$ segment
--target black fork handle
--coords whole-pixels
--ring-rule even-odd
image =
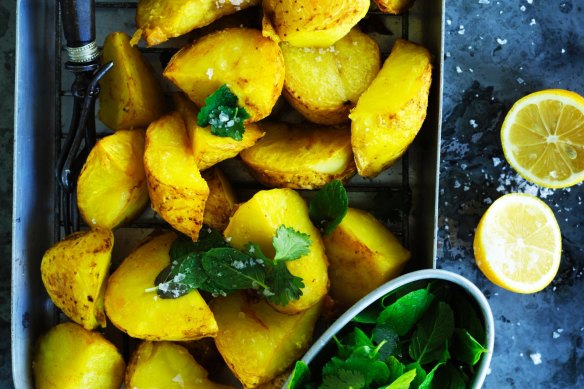
[[[61,10],[64,34],[67,41],[67,46],[73,48],[81,47],[89,44],[95,41],[95,0],[59,0]]]

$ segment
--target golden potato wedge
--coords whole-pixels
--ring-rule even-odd
[[[109,229],[96,228],[92,230],[72,234],[54,245],[44,253],[41,263],[41,274],[43,283],[52,301],[66,315],[72,320],[88,329],[106,326],[106,317],[104,311],[104,295],[106,279],[108,275],[114,241],[113,234]]]
[[[327,47],[332,45],[348,33],[366,14],[370,5],[370,0],[264,0],[262,4],[264,12],[264,34],[272,38],[276,35],[281,41],[285,41],[296,47]]]
[[[104,389],[119,389],[122,383],[125,367],[124,360],[114,345],[98,333],[89,331],[76,324],[70,322],[58,324],[41,337],[34,353],[32,367],[36,389],[76,389],[81,388]]]
[[[102,54],[102,64],[113,60],[114,66],[103,78],[100,82],[101,91],[99,95],[99,118],[105,125],[114,130],[136,128],[144,128],[159,117],[167,110],[163,92],[159,82],[155,77],[151,66],[143,57],[138,48],[130,46],[130,38],[123,32],[113,32],[106,37]]]
[[[373,0],[379,9],[383,12],[393,14],[399,14],[404,12],[410,8],[413,4],[415,0]]]
[[[149,200],[146,179],[143,162],[145,137],[145,130],[121,130],[98,141],[91,151],[80,174],[77,184],[77,204],[82,217],[89,226],[95,226],[112,229],[133,219],[141,214],[147,206]]]
[[[272,244],[272,239],[279,226],[285,225],[298,231],[309,235],[311,240],[310,253],[296,260],[286,262],[286,266],[292,274],[302,278],[305,286],[302,290],[303,294],[298,300],[291,302],[285,306],[274,306],[274,308],[283,313],[292,314],[304,311],[321,301],[328,291],[327,259],[324,252],[324,247],[319,232],[312,224],[308,215],[308,208],[305,202],[298,193],[290,189],[273,189],[258,192],[248,201],[240,205],[231,217],[229,224],[225,230],[224,235],[233,247],[242,250],[248,242],[256,243],[266,255],[272,257],[275,253]]]
[[[256,300],[243,292],[238,292],[224,298],[217,298],[211,302],[211,308],[218,322],[219,330],[215,340],[218,349],[229,367],[245,388],[254,388],[273,379],[288,369],[304,352],[311,342],[313,329],[319,314],[320,303],[303,312],[295,315],[284,314],[275,310],[263,300]]]
[[[150,47],[164,42],[171,38],[185,34],[197,28],[205,26],[220,18],[251,6],[260,4],[262,0],[239,0],[235,1],[223,0],[140,0],[136,12],[136,24],[138,29],[131,42],[136,45],[142,37]]]
[[[201,366],[195,360],[184,347],[170,342],[156,342],[144,341],[133,353],[125,377],[125,388],[153,389],[193,388],[202,389],[232,389],[232,387],[215,383],[207,378],[208,372]]]
[[[377,75],[380,67],[380,54],[379,47],[373,39],[355,28],[329,48],[302,48],[293,46],[286,42],[281,44],[286,70],[284,89],[284,96],[291,105],[306,118],[314,123],[331,125],[346,122],[351,108],[355,105],[359,97]]]
[[[209,193],[209,189],[205,181],[201,176],[192,153],[189,137],[182,118],[178,111],[158,119],[149,126],[146,135],[146,143],[144,157],[144,166],[146,173],[149,194],[153,209],[174,228],[192,238],[196,240],[202,226],[205,204]]]
[[[272,380],[258,386],[256,386],[256,389],[280,389],[284,388],[284,386],[289,377],[292,372],[292,369],[288,370],[272,379]]]
[[[399,276],[406,263],[410,258],[410,252],[402,246],[394,235],[372,215],[367,212],[349,207],[347,214],[331,234],[323,237],[327,256],[329,260],[330,294],[336,301],[347,307],[353,304],[377,287],[393,278]]]
[[[349,126],[329,127],[302,124],[296,125],[281,123],[271,123],[261,122],[260,127],[267,133],[258,143],[240,153],[240,157],[249,169],[252,175],[260,182],[269,187],[283,187],[299,189],[316,189],[335,179],[346,181],[357,172],[351,148],[350,131]]]
[[[217,329],[217,324],[210,309],[197,290],[175,299],[162,299],[154,292],[145,291],[154,287],[154,282],[159,273],[170,264],[169,250],[176,237],[175,233],[166,233],[150,239],[131,253],[109,278],[105,295],[105,307],[108,317],[115,326],[132,337],[149,340],[168,340],[175,341],[194,340],[209,336],[215,336]]]
[[[225,83],[239,99],[239,105],[243,106],[251,116],[247,122],[255,122],[269,116],[282,90],[284,79],[284,61],[279,45],[264,36],[257,30],[245,28],[229,28],[208,35],[181,50],[174,55],[164,71],[163,75],[182,90],[200,107],[205,106],[205,99]]]
[[[396,41],[390,55],[375,79],[359,99],[356,106],[349,116],[352,121],[352,144],[359,175],[366,177],[373,177],[389,166],[402,155],[413,141],[421,127],[426,116],[432,69],[430,53],[422,46],[401,39]]]
[[[245,130],[242,141],[238,141],[230,137],[221,137],[212,134],[209,127],[201,127],[197,125],[197,117],[199,109],[183,93],[176,93],[173,97],[176,108],[181,114],[184,120],[191,142],[192,151],[199,170],[202,171],[226,159],[232,158],[238,155],[240,151],[252,146],[264,135],[259,126],[254,123],[245,123]]]
[[[205,205],[204,218],[204,223],[212,228],[223,231],[229,223],[229,219],[234,209],[237,202],[235,195],[229,182],[219,168],[214,167],[201,173],[203,178],[205,179],[210,190],[209,196]]]

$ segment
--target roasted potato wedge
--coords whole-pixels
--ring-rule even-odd
[[[125,33],[115,32],[108,35],[105,41],[102,54],[102,64],[113,60],[114,66],[103,78],[100,82],[101,91],[99,95],[99,118],[105,125],[114,130],[136,128],[145,128],[153,121],[162,116],[166,109],[166,105],[163,92],[159,82],[154,75],[152,67],[143,57],[138,48],[130,46],[130,39]]]
[[[215,167],[202,172],[202,177],[205,179],[210,190],[209,196],[205,205],[204,216],[204,223],[212,228],[223,231],[229,223],[229,219],[234,209],[237,202],[235,195],[228,180],[219,168]]]
[[[176,93],[173,97],[176,108],[181,114],[184,120],[191,142],[192,151],[199,170],[202,171],[226,159],[232,158],[238,155],[240,151],[252,146],[263,136],[263,132],[257,124],[253,123],[245,123],[245,131],[241,142],[230,137],[221,137],[212,134],[209,127],[201,127],[197,125],[197,117],[199,110],[183,93]]]
[[[245,388],[254,388],[273,379],[288,369],[292,363],[302,355],[310,343],[314,326],[319,314],[320,303],[303,312],[295,315],[289,315],[278,312],[264,301],[255,299],[242,292],[238,292],[224,298],[218,298],[211,302],[211,307],[218,322],[219,330],[215,340],[218,349],[227,364]]]
[[[140,0],[136,12],[136,24],[138,29],[131,42],[136,45],[142,37],[149,46],[156,45],[164,42],[171,38],[185,34],[197,28],[205,26],[226,15],[232,14],[240,10],[251,6],[261,4],[260,0],[219,1],[215,0]]]
[[[125,388],[152,389],[175,389],[186,388],[209,389],[232,389],[232,387],[215,383],[207,378],[208,372],[201,366],[195,360],[184,347],[170,342],[156,342],[144,341],[133,353],[125,377]]]
[[[264,36],[257,30],[245,28],[229,28],[208,35],[181,50],[174,55],[164,71],[164,76],[182,90],[200,107],[205,106],[205,99],[225,83],[238,98],[240,105],[244,107],[250,115],[248,122],[255,122],[269,116],[282,90],[284,79],[284,61],[279,45]]]
[[[291,368],[283,373],[277,376],[270,381],[267,382],[256,387],[256,389],[281,389],[286,387],[284,386],[293,370]]]
[[[348,33],[366,14],[370,5],[370,0],[264,0],[262,4],[264,12],[264,18],[263,23],[264,35],[287,42],[294,46],[301,47],[327,47],[332,45]]]
[[[373,0],[379,9],[383,12],[393,14],[399,14],[404,12],[410,8],[413,4],[415,0]]]
[[[283,187],[301,189],[313,189],[318,188],[335,179],[346,181],[355,174],[356,169],[351,148],[350,131],[349,126],[329,127],[302,124],[296,125],[281,123],[271,123],[261,122],[260,127],[267,133],[256,145],[241,152],[240,157],[255,178],[260,182],[269,187]]]
[[[124,360],[114,345],[98,333],[89,331],[76,324],[70,322],[58,324],[41,337],[34,353],[32,365],[35,384],[35,389],[76,389],[81,388],[104,389],[119,389],[122,383],[125,367]]]
[[[355,28],[329,48],[302,48],[293,46],[286,42],[281,44],[286,70],[284,89],[284,96],[291,105],[306,118],[314,123],[331,125],[346,122],[351,108],[355,105],[359,97],[377,75],[380,67],[380,54],[379,47],[373,39]]]
[[[285,225],[298,231],[309,235],[311,240],[310,253],[296,260],[286,262],[287,267],[292,274],[302,278],[305,286],[302,290],[303,294],[298,300],[291,302],[285,306],[274,306],[278,311],[289,314],[302,312],[318,303],[328,291],[327,259],[324,252],[324,247],[319,232],[312,224],[308,215],[308,208],[305,202],[298,193],[290,189],[273,189],[258,192],[248,201],[240,205],[231,217],[229,224],[225,230],[224,235],[233,247],[242,250],[249,241],[259,245],[263,253],[273,258],[275,253],[272,244],[272,239],[278,227]]]
[[[147,291],[155,286],[154,282],[159,273],[170,264],[169,250],[172,243],[176,238],[175,233],[166,233],[151,239],[135,250],[129,255],[109,278],[105,295],[105,307],[107,315],[114,325],[132,337],[149,340],[166,340],[177,341],[194,340],[209,336],[215,336],[217,329],[217,324],[207,304],[196,290],[176,299],[162,299],[154,292]]]
[[[202,226],[205,204],[209,193],[209,189],[205,181],[201,176],[196,164],[190,145],[191,144],[186,127],[180,114],[176,112],[165,116],[154,122],[149,126],[146,135],[146,143],[144,157],[144,165],[152,207],[158,214],[174,228],[192,238],[196,240]]]
[[[77,184],[77,203],[82,217],[89,226],[95,226],[112,229],[139,216],[144,210],[148,204],[149,199],[143,160],[144,154],[145,130],[121,130],[98,141],[91,151],[80,174]]]
[[[398,159],[407,149],[419,131],[426,116],[432,69],[430,53],[423,47],[414,43],[399,39],[395,43],[391,53],[378,75],[359,99],[357,105],[349,116],[352,121],[352,145],[359,174],[365,177],[374,177]]]
[[[400,275],[406,263],[410,258],[410,252],[404,248],[392,233],[372,215],[364,211],[350,208],[341,222],[330,235],[323,237],[327,256],[329,260],[330,294],[337,302],[346,307],[350,306],[359,300],[374,289],[387,281]]]
[[[60,309],[72,320],[88,329],[93,329],[106,326],[106,318],[103,304],[106,279],[108,275],[114,241],[113,233],[108,229],[97,228],[92,230],[71,234],[47,250],[43,256],[41,263],[41,274],[43,283],[53,303]]]

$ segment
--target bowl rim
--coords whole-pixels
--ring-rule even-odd
[[[488,373],[494,347],[494,320],[490,306],[485,296],[476,285],[464,277],[460,275],[450,271],[439,269],[425,269],[408,273],[387,282],[374,290],[357,302],[335,321],[313,344],[300,360],[308,365],[321,350],[332,338],[337,333],[359,313],[385,295],[407,284],[418,281],[437,279],[451,282],[463,288],[477,302],[484,320],[487,352],[484,353],[480,360],[471,385],[473,389],[481,387]],[[288,387],[286,382],[284,387]]]

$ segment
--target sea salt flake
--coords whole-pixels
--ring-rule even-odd
[[[526,8],[523,4],[520,8],[521,11],[524,12],[526,11]]]
[[[209,80],[212,80],[214,73],[214,69],[212,68],[208,68],[206,74],[207,75]]]
[[[501,45],[503,45],[507,44],[507,39],[497,38],[497,43]]]
[[[494,167],[496,167],[501,163],[501,159],[497,157],[494,157],[492,158]]]
[[[532,26],[536,24],[536,21],[533,17],[530,21],[529,25]]]
[[[459,27],[458,34],[463,35],[464,35],[465,31],[465,29],[464,25],[460,25]]]
[[[471,119],[469,122],[469,123],[472,127],[476,129],[478,126],[478,125],[476,121],[477,120]]]
[[[563,54],[567,51],[563,48],[561,50],[562,55]]]
[[[552,333],[553,339],[556,339],[560,337],[560,334],[558,332],[554,331],[553,330],[553,335]]]
[[[490,4],[490,0],[479,0],[478,3],[481,4]]]
[[[457,73],[459,73],[459,74],[463,72],[461,68],[458,66],[456,68]]]
[[[534,365],[538,365],[542,363],[541,354],[539,353],[533,353],[529,355],[531,359],[534,364]]]
[[[179,372],[172,380],[172,381],[177,383],[182,387],[184,387],[184,380],[181,374]]]

